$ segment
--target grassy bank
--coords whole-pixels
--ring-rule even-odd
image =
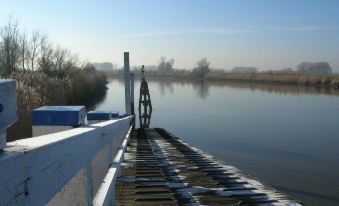
[[[203,79],[211,81],[224,81],[241,82],[264,83],[277,84],[284,85],[305,86],[328,87],[335,88],[339,88],[339,75],[334,74],[328,75],[311,75],[296,73],[269,72],[245,73],[224,72],[220,71],[211,71],[205,75]],[[197,80],[201,80],[201,78],[197,78],[191,71],[187,70],[176,70],[172,72],[165,74],[161,74],[155,70],[146,71],[146,77],[149,79],[178,79]],[[110,77],[116,77],[123,78],[123,70],[117,70],[111,72],[105,73]],[[140,77],[140,70],[134,70],[135,75],[136,79]]]
[[[328,87],[339,88],[339,75],[309,75],[294,73],[289,74],[266,72],[268,73],[238,73],[216,72],[212,72],[207,74],[205,78],[209,80],[221,80],[228,81],[247,82],[266,83],[279,84],[290,85],[303,86],[307,86]]]

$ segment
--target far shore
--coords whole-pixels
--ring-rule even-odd
[[[209,81],[241,82],[250,83],[274,84],[277,85],[301,86],[308,87],[317,87],[332,88],[339,89],[339,74],[319,75],[292,73],[268,72],[246,73],[220,72],[210,72],[205,75],[203,79],[194,77],[190,72],[175,72],[168,74],[161,75],[154,71],[146,72],[146,78],[149,79],[187,80],[194,81],[200,81],[204,80]],[[122,78],[123,76],[122,70],[117,70],[113,72],[105,72],[108,77]],[[140,72],[134,72],[136,77],[140,77]]]

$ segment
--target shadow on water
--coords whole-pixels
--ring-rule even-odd
[[[145,113],[139,112],[139,120],[140,128],[150,128],[151,118],[152,115],[152,111],[147,112],[149,113]]]

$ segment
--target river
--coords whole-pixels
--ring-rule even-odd
[[[150,127],[162,127],[191,144],[240,169],[266,183],[300,200],[308,205],[339,205],[339,91],[334,89],[328,89],[241,83],[169,81],[148,80],[153,109]],[[96,110],[111,110],[124,112],[124,84],[122,80],[110,79],[106,98],[96,106]],[[136,112],[138,102],[140,81],[135,81],[135,98]]]

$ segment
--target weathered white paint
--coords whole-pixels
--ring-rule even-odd
[[[46,205],[48,206],[52,206],[69,205],[67,204],[76,205],[90,205],[90,201],[88,198],[88,184],[90,184],[87,179],[87,174],[85,169],[83,168],[60,190]]]
[[[68,183],[72,181],[78,182],[72,177],[77,177],[76,173],[85,178],[77,183],[85,188],[81,193],[87,195],[87,204],[91,206],[91,198],[88,194],[92,193],[92,186],[93,182],[103,182],[104,177],[100,180],[94,180],[94,178],[101,178],[102,174],[97,177],[92,174],[93,168],[89,163],[93,164],[93,157],[95,160],[97,153],[101,157],[108,156],[112,156],[106,151],[111,151],[116,154],[119,153],[111,143],[122,143],[128,133],[130,126],[131,117],[127,117],[119,120],[111,120],[96,124],[77,128],[52,134],[20,140],[8,143],[9,147],[5,148],[0,157],[0,205],[43,205],[47,203]],[[106,177],[111,171],[112,164],[110,168],[106,167]],[[112,149],[106,147],[108,145],[112,145]],[[86,171],[79,171],[83,169],[84,167]],[[68,197],[67,193],[62,195]],[[66,205],[70,205],[69,201]],[[100,166],[99,168],[105,169]]]
[[[43,125],[33,125],[32,128],[32,135],[33,137],[45,135],[54,133],[69,130],[75,128],[71,126],[61,126]]]
[[[92,159],[91,163],[92,175],[92,183],[93,185],[92,190],[92,194],[95,195],[99,188],[102,182],[101,182],[104,178],[109,168],[112,161],[112,160],[109,156],[109,145],[107,144],[104,148],[99,151]]]
[[[131,93],[130,86],[130,69],[129,56],[129,52],[124,52],[124,71],[125,89],[125,102],[126,114],[129,115],[131,114],[131,96],[130,91]]]
[[[108,121],[106,120],[87,120],[88,125],[96,124],[104,121]]]
[[[95,206],[108,205],[113,205],[115,201],[115,181],[118,176],[120,176],[120,167],[121,163],[123,160],[123,156],[125,149],[126,151],[128,141],[129,141],[130,136],[131,128],[130,129],[125,137],[121,146],[115,157],[107,174],[103,180],[103,182],[100,187],[93,200],[93,205]]]

